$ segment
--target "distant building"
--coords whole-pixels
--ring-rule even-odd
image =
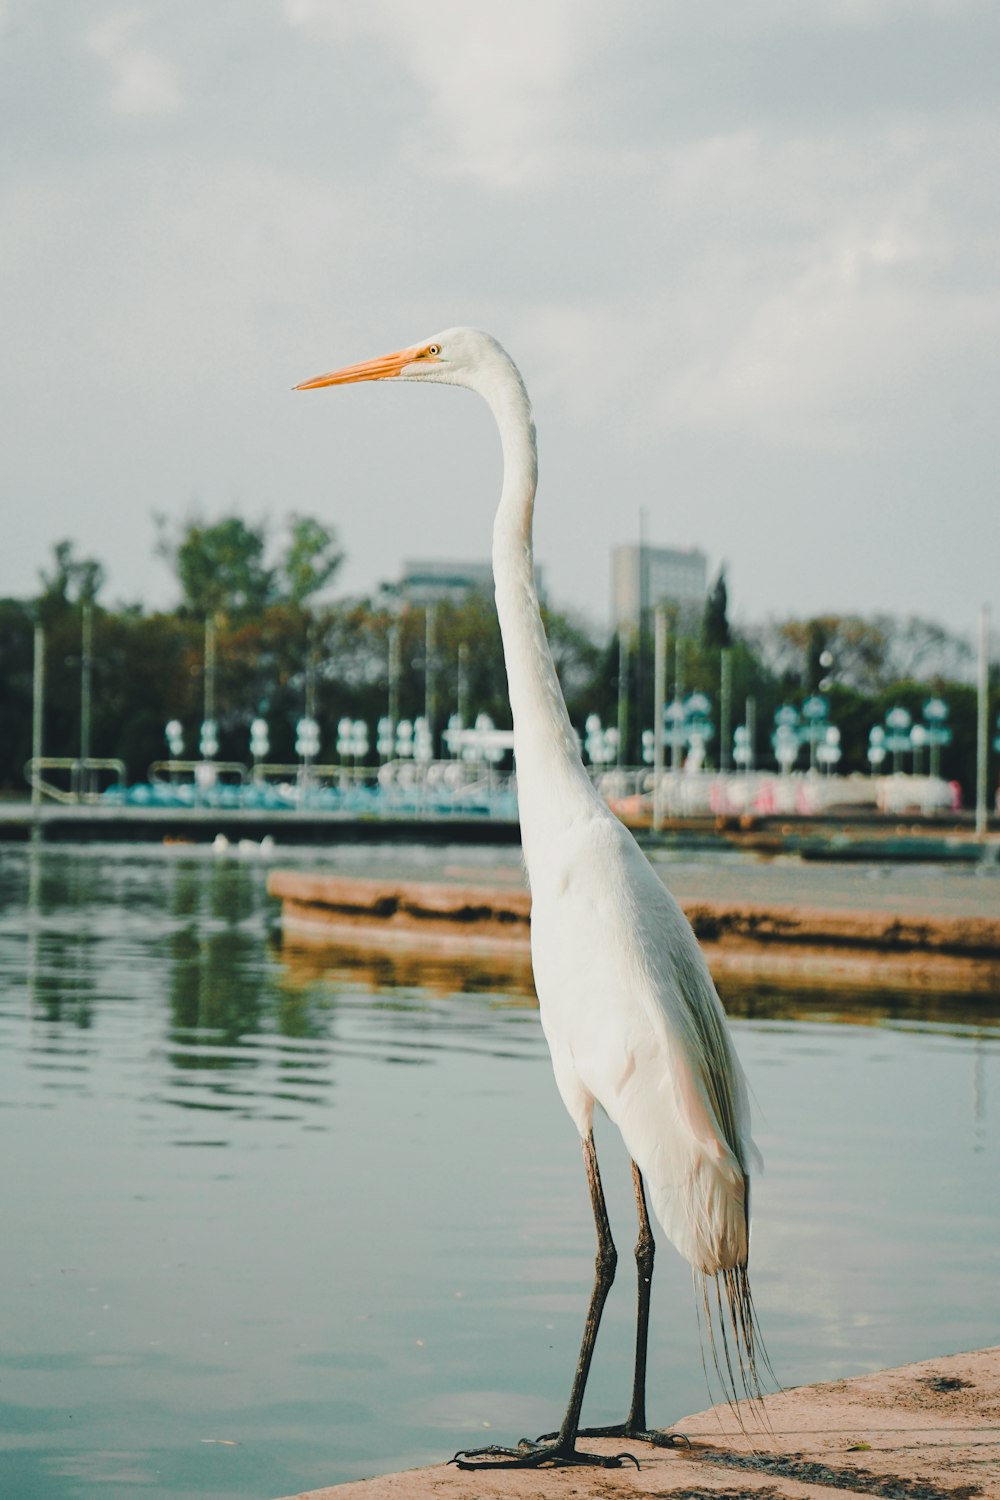
[[[680,621],[690,629],[694,626],[703,609],[707,591],[707,555],[698,548],[682,549],[632,545],[624,545],[614,548],[612,563],[612,594],[613,616],[616,627],[639,628],[640,619],[662,605],[673,606],[677,609]]]
[[[417,561],[404,561],[402,574],[398,587],[400,597],[417,606],[443,602],[460,602],[477,590],[493,599],[494,583],[492,565],[488,562],[463,562],[432,559]],[[542,569],[536,565],[535,576],[540,598],[544,598]]]
[[[489,562],[463,562],[439,560],[404,561],[399,587],[400,595],[414,605],[424,606],[429,603],[459,602],[476,590],[493,595],[493,571]]]

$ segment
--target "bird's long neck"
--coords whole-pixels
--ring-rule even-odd
[[[565,822],[566,798],[592,797],[593,792],[582,763],[541,618],[534,571],[532,524],[537,474],[536,440],[528,396],[513,367],[508,380],[488,398],[500,431],[504,463],[503,489],[494,524],[492,553],[497,607],[503,644],[514,730],[515,752],[525,857],[531,875],[532,851],[525,839],[528,827],[536,841],[550,822]]]

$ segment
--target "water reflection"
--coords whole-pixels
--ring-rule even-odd
[[[730,1017],[748,1020],[843,1023],[858,1026],[929,1026],[954,1034],[1000,1027],[1000,998],[995,994],[942,992],[868,988],[858,991],[828,989],[815,985],[799,988],[794,985],[744,981],[726,977],[718,982],[719,991]]]
[[[513,943],[508,954],[461,953],[424,948],[374,951],[370,948],[326,943],[306,945],[295,937],[280,944],[280,956],[292,983],[338,982],[351,984],[373,993],[415,989],[439,996],[460,993],[503,996],[513,1004],[535,1004],[530,958],[525,947]]]
[[[246,1116],[272,1105],[313,1107],[333,1090],[338,1057],[365,1058],[397,1064],[428,1063],[441,1048],[483,1051],[499,1057],[518,1053],[520,1042],[498,1023],[501,1013],[534,1007],[528,955],[515,949],[510,960],[447,954],[376,954],[346,948],[329,950],[282,944],[259,866],[164,851],[156,861],[131,849],[112,864],[78,851],[54,853],[36,845],[28,853],[24,930],[27,936],[26,989],[36,1018],[50,1028],[32,1046],[49,1057],[84,1056],[70,1034],[93,1026],[96,1008],[116,1000],[155,1005],[164,994],[166,1027],[156,1054],[166,1066],[156,1098],[182,1110],[234,1112]],[[480,996],[483,1006],[458,1018],[446,1002],[459,993]],[[4,894],[10,902],[17,879],[8,854]],[[534,1023],[524,1032],[532,1050],[539,1047]]]

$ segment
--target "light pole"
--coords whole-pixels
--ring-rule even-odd
[[[876,774],[884,761],[887,752],[885,747],[886,735],[885,729],[881,725],[876,725],[870,730],[867,756],[870,766],[872,775]]]
[[[653,829],[658,832],[662,825],[662,786],[664,762],[664,717],[667,639],[666,614],[662,608],[657,608],[655,615],[654,660],[654,706],[653,804]]]
[[[205,761],[212,761],[218,751],[218,728],[216,720],[212,718],[207,718],[202,722],[199,746],[200,752]]]
[[[354,720],[345,716],[338,722],[336,748],[341,760],[341,788],[346,787],[349,781],[347,761],[352,760],[352,771],[356,780],[359,761],[367,755],[369,746],[367,724],[361,720]]]
[[[315,719],[309,715],[305,715],[297,721],[295,749],[302,762],[299,778],[300,786],[300,794],[304,797],[308,792],[311,780],[311,766],[320,749],[319,727]]]
[[[215,715],[216,636],[215,616],[207,615],[205,624],[203,721],[214,721]]]
[[[801,743],[799,728],[800,721],[798,712],[793,706],[786,704],[778,708],[774,716],[775,729],[772,735],[772,744],[777,762],[783,775],[789,775],[797,759]]]
[[[829,775],[833,767],[840,761],[842,753],[840,742],[841,736],[840,729],[833,725],[826,725],[824,738],[816,750],[816,757],[823,766],[827,775]]]
[[[427,727],[427,731],[433,747],[436,710],[435,695],[435,663],[434,658],[436,646],[436,608],[433,602],[428,602],[425,611],[425,698],[424,717]]]
[[[911,733],[912,717],[904,707],[896,705],[886,715],[885,723],[888,733],[884,742],[886,749],[893,754],[893,775],[899,775],[901,765],[901,756],[912,749]]]
[[[394,620],[388,630],[388,716],[391,727],[389,732],[394,738],[399,717],[399,690],[401,663],[400,627]]]
[[[720,743],[719,766],[720,772],[725,772],[729,769],[731,738],[732,653],[732,648],[722,647],[720,655]]]
[[[33,679],[32,748],[33,769],[31,802],[33,818],[38,819],[41,803],[41,761],[43,750],[43,726],[45,671],[45,639],[43,626],[37,624],[34,629]]]
[[[921,775],[923,768],[922,757],[924,749],[927,745],[927,729],[922,723],[914,723],[910,731],[910,738],[912,753],[912,771],[914,776]]]
[[[626,745],[628,725],[628,713],[629,691],[628,679],[629,669],[629,643],[624,624],[619,624],[618,643],[618,697],[617,712],[618,742],[618,763],[619,767],[623,764],[626,753]]]
[[[977,711],[977,758],[975,827],[977,836],[984,836],[987,829],[987,774],[988,752],[988,679],[989,609],[985,604],[980,608],[979,629]]]
[[[922,710],[925,729],[926,743],[929,747],[930,775],[935,778],[940,778],[940,768],[941,748],[951,742],[953,732],[946,726],[950,707],[941,697],[933,697],[924,704]]]
[[[684,739],[689,751],[689,764],[692,769],[702,769],[708,744],[714,735],[714,725],[710,717],[711,711],[711,704],[707,696],[699,692],[694,692],[684,701]]]
[[[169,755],[172,760],[180,759],[184,751],[183,727],[180,721],[176,718],[169,720],[165,727],[165,738],[167,743]]]
[[[802,716],[806,721],[804,736],[808,742],[810,753],[810,771],[814,771],[816,766],[817,746],[826,736],[829,707],[827,699],[815,693],[806,699],[802,707]]]
[[[82,606],[81,633],[81,699],[80,722],[80,756],[81,790],[85,798],[89,789],[88,766],[90,755],[92,667],[92,604],[86,601]]]
[[[262,716],[257,716],[252,721],[250,727],[250,751],[254,764],[255,772],[259,762],[265,759],[269,753],[269,733],[267,721]]]
[[[683,739],[684,707],[683,703],[677,696],[664,708],[664,718],[669,724],[669,732],[671,752],[671,773],[677,772],[680,767]]]
[[[592,713],[586,717],[584,729],[585,734],[584,747],[591,765],[595,767],[602,767],[611,763],[617,756],[617,730],[613,727],[603,728],[599,715]]]
[[[457,694],[457,715],[460,722],[458,728],[464,727],[468,719],[468,665],[469,649],[466,641],[459,644],[458,653]]]

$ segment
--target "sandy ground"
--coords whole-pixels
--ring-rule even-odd
[[[580,1446],[604,1453],[634,1453],[640,1467],[466,1471],[445,1464],[312,1491],[295,1500],[489,1500],[493,1498],[598,1500],[618,1496],[674,1497],[678,1500],[737,1500],[744,1496],[773,1500],[833,1500],[834,1496],[875,1496],[887,1500],[992,1500],[1000,1496],[1000,1346],[844,1380],[788,1390],[765,1400],[767,1428],[747,1417],[750,1439],[741,1433],[732,1413],[724,1407],[691,1415],[673,1429],[687,1437],[691,1446],[666,1449],[620,1440],[581,1440]]]

